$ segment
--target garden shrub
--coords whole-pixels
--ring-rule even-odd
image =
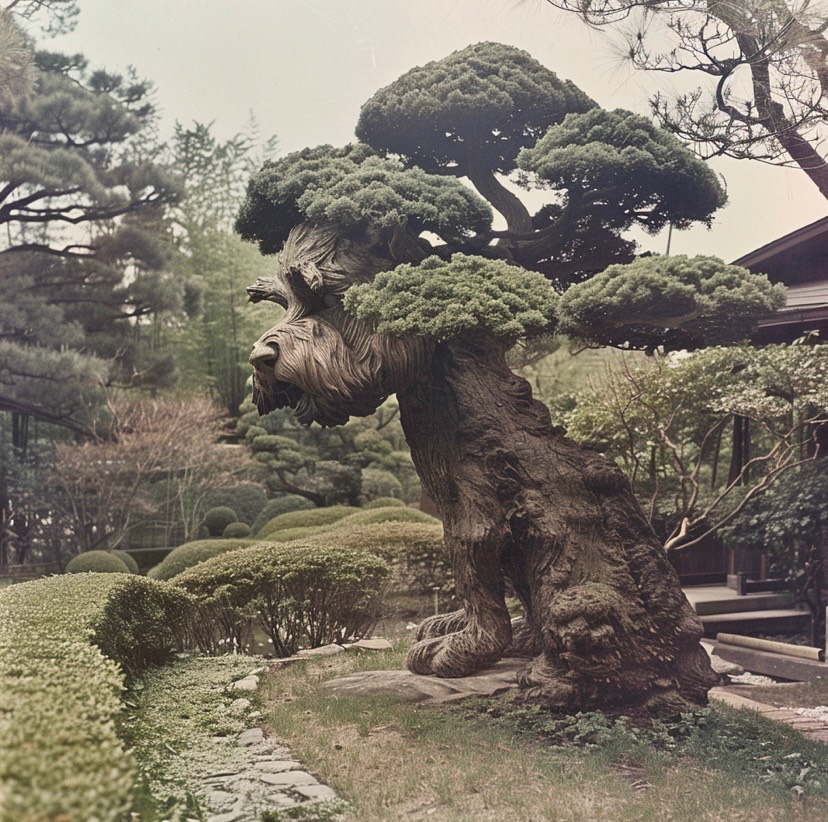
[[[362,508],[371,509],[387,507],[405,507],[406,505],[403,500],[392,497],[378,497],[365,504]]]
[[[362,510],[351,506],[330,506],[332,507],[319,508],[289,512],[279,515],[265,524],[259,532],[258,536],[267,537],[274,532],[288,528],[318,526],[331,524],[349,515]]]
[[[0,592],[0,795],[3,799],[0,820],[112,820],[128,818],[136,770],[131,756],[116,734],[125,672],[135,673],[147,664],[162,661],[177,643],[177,634],[191,602],[183,591],[126,573],[56,576],[12,586]]]
[[[243,522],[234,522],[227,525],[222,534],[222,538],[245,538],[251,535],[252,531],[249,525]]]
[[[207,509],[218,507],[227,507],[233,510],[237,516],[239,521],[251,526],[265,506],[267,502],[266,494],[261,487],[254,485],[241,485],[230,487],[213,489],[206,494],[204,504]]]
[[[130,573],[135,574],[140,574],[140,570],[137,562],[129,553],[123,550],[116,550],[111,551],[110,553],[122,561],[126,566]]]
[[[405,522],[385,521],[380,523],[352,525],[306,537],[306,541],[313,544],[329,542],[334,539],[337,546],[344,549],[368,551],[381,557],[391,565],[389,592],[422,595],[430,595],[437,587],[444,602],[455,600],[456,594],[450,559],[444,543],[442,525],[437,522]]]
[[[338,521],[335,527],[350,527],[356,525],[366,525],[387,522],[412,522],[436,525],[441,525],[440,520],[419,510],[405,506],[386,506],[359,511]]]
[[[93,550],[79,554],[67,563],[64,573],[71,574],[90,572],[103,573],[130,573],[130,569],[120,557],[111,552],[100,550]]]
[[[277,656],[290,656],[302,645],[313,647],[367,635],[378,616],[389,568],[382,558],[367,552],[341,548],[337,545],[297,541],[290,543],[262,543],[247,549],[216,557],[179,575],[173,583],[196,597],[200,610],[199,628],[196,638],[202,651],[209,653],[218,651],[221,638],[243,645],[254,619],[269,636]]]
[[[148,574],[151,578],[159,580],[169,580],[191,567],[224,553],[253,545],[253,540],[237,539],[206,539],[186,543],[173,549],[160,564],[154,567]]]
[[[141,571],[146,572],[163,561],[174,548],[169,547],[140,548],[131,549],[127,552],[136,562]]]
[[[258,515],[252,525],[253,534],[257,534],[268,522],[282,514],[294,511],[312,509],[316,507],[309,499],[298,495],[287,494],[268,501]]]
[[[238,521],[238,516],[234,510],[225,506],[219,506],[206,511],[204,519],[204,523],[210,536],[216,537],[221,535],[226,527],[231,523]]]

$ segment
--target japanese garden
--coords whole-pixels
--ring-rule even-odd
[[[693,253],[701,228],[714,238],[723,214],[747,207],[716,162],[768,175],[789,168],[824,198],[819,158],[826,42],[819,16],[788,2],[759,10],[540,2],[533,9],[555,43],[554,21],[628,37],[624,59],[646,75],[685,73],[708,85],[670,97],[664,84],[644,103],[577,86],[551,52],[529,52],[512,33],[394,56],[395,71],[324,80],[373,89],[349,110],[347,130],[300,123],[317,67],[302,98],[270,96],[263,75],[251,82],[259,112],[277,112],[274,137],[255,120],[228,134],[208,104],[197,120],[169,105],[128,53],[117,70],[53,46],[80,36],[101,11],[81,0],[7,0],[0,11],[0,623],[0,822],[114,820],[275,820],[814,819],[828,812],[828,691],[824,684],[828,564],[828,281],[822,267],[824,220],[756,240],[750,253]],[[264,14],[276,27],[322,18],[368,26],[369,3],[276,4],[257,11],[245,0],[225,33]],[[214,32],[215,14],[177,5],[170,12]],[[296,46],[327,42],[327,22],[295,31]],[[278,117],[299,123],[285,150]],[[402,9],[383,9],[369,26],[399,19]],[[329,34],[349,53],[347,27]]]

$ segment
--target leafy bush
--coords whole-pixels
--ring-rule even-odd
[[[311,509],[316,507],[310,500],[304,497],[297,495],[288,494],[269,500],[265,505],[256,518],[252,525],[252,530],[255,535],[269,522],[280,515],[288,512]]]
[[[195,596],[201,609],[195,636],[200,648],[208,653],[220,650],[219,641],[230,639],[243,646],[249,636],[251,623],[255,620],[272,640],[275,653],[281,656],[291,656],[302,644],[313,647],[366,635],[376,620],[383,595],[383,583],[389,572],[387,563],[373,554],[334,546],[300,541],[291,543],[267,543],[214,558],[181,574],[173,583]]]
[[[210,509],[217,507],[228,507],[236,513],[238,520],[251,526],[267,503],[267,499],[263,490],[258,485],[242,485],[231,487],[214,489],[205,496],[205,508]]]
[[[405,507],[406,505],[404,501],[393,497],[378,497],[365,504],[363,507],[366,509],[370,509],[390,507]]]
[[[121,560],[127,567],[130,573],[136,574],[140,574],[140,570],[137,562],[129,553],[123,550],[112,550],[111,554]]]
[[[350,506],[331,506],[331,507],[289,512],[278,516],[271,520],[262,527],[258,535],[262,537],[267,537],[275,532],[288,528],[303,527],[308,527],[331,524],[351,514],[358,512],[362,509]]]
[[[238,516],[234,510],[225,506],[219,506],[206,511],[204,519],[204,523],[210,536],[220,536],[228,524],[238,521]]]
[[[241,548],[247,547],[253,544],[253,540],[233,539],[211,539],[207,540],[199,540],[184,544],[172,550],[162,562],[151,570],[150,577],[159,580],[169,580],[189,568],[221,554]]]
[[[222,534],[222,538],[245,538],[251,535],[252,532],[250,526],[243,522],[232,522],[224,530]]]
[[[0,593],[0,793],[4,800],[0,818],[5,822],[24,819],[109,820],[127,818],[136,771],[132,758],[116,734],[116,722],[121,710],[120,694],[124,686],[124,670],[134,673],[149,663],[162,661],[177,643],[177,634],[191,599],[181,591],[129,574],[85,574],[47,578],[9,587]]]
[[[449,555],[444,543],[442,526],[437,522],[411,522],[385,521],[380,523],[358,524],[306,536],[303,540],[310,544],[324,544],[335,540],[335,544],[342,549],[367,551],[383,558],[391,567],[389,590],[394,593],[431,594],[435,588],[440,589],[441,596],[450,602],[456,595],[453,575]]]
[[[383,499],[398,499],[404,495],[403,483],[390,471],[373,466],[363,468],[362,472],[361,495],[368,500]]]
[[[350,515],[336,523],[334,527],[349,527],[357,525],[367,525],[388,522],[414,522],[435,525],[441,525],[440,521],[436,518],[419,510],[405,506],[386,506],[360,511]]]
[[[127,552],[136,562],[140,570],[146,572],[163,561],[174,548],[169,547],[155,547],[151,548],[145,548],[131,549]]]
[[[82,553],[70,560],[65,569],[66,573],[70,574],[90,572],[103,573],[130,573],[130,569],[122,559],[111,552],[100,550],[95,550]]]

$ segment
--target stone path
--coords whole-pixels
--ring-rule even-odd
[[[232,767],[203,774],[196,785],[196,791],[203,799],[207,813],[205,822],[259,822],[262,811],[287,811],[298,806],[322,805],[334,803],[341,807],[345,804],[333,789],[303,769],[300,763],[293,758],[289,749],[274,739],[266,737],[262,729],[253,724],[259,715],[245,696],[240,696],[229,704],[228,710],[247,719],[251,726],[233,736],[212,738],[216,747],[227,751],[226,761],[233,761]],[[253,694],[259,687],[259,675],[267,669],[258,669],[232,684],[231,691],[240,694]],[[213,761],[221,761],[219,749]]]
[[[746,697],[730,692],[726,688],[716,687],[711,690],[709,694],[710,698],[738,708],[747,708],[753,710],[770,719],[784,723],[796,729],[809,739],[828,744],[828,724],[825,720],[786,708],[778,708],[754,701]]]

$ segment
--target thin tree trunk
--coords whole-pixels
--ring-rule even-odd
[[[503,349],[493,340],[445,342],[437,346],[429,378],[399,395],[402,422],[423,487],[440,510],[464,611],[427,620],[408,659],[412,671],[459,677],[489,665],[507,653],[521,652],[535,656],[518,680],[528,695],[557,709],[655,713],[685,711],[706,704],[706,692],[716,680],[701,645],[702,627],[683,594],[676,576],[620,470],[554,431],[547,408],[532,398],[530,385],[507,369]],[[524,606],[526,617],[515,640],[505,601],[505,575]]]

